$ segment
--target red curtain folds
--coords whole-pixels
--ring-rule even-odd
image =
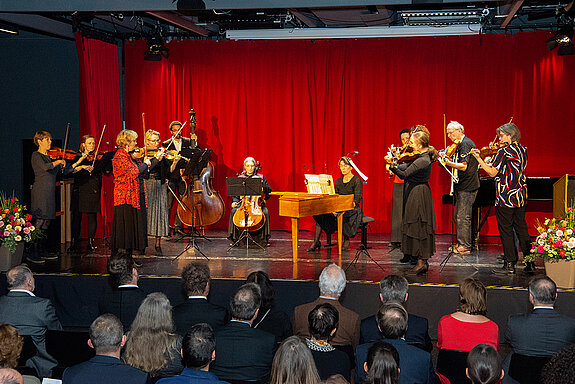
[[[121,121],[121,100],[118,53],[118,46],[97,40],[82,37],[78,32],[75,36],[80,68],[79,94],[80,116],[80,136],[87,134],[93,135],[98,143],[104,125],[107,125],[100,148],[100,152],[115,150],[115,139],[122,126]],[[103,233],[102,222],[106,223],[106,236],[109,236],[110,227],[113,211],[113,183],[111,174],[103,177],[103,187],[101,205],[101,211],[102,217],[98,217],[98,226],[97,237],[102,237]]]
[[[197,111],[199,143],[213,149],[216,168],[214,186],[225,197],[225,178],[239,173],[245,156],[252,156],[261,161],[263,171],[274,191],[304,191],[304,173],[330,173],[339,178],[338,158],[350,151],[360,151],[355,162],[370,179],[364,187],[364,213],[375,218],[374,232],[390,232],[392,179],[385,173],[383,157],[389,144],[399,144],[399,130],[417,124],[425,124],[431,132],[431,145],[443,149],[443,115],[464,125],[468,136],[480,147],[494,139],[496,128],[513,117],[523,134],[521,142],[529,148],[528,175],[533,176],[556,176],[575,171],[569,146],[575,138],[575,101],[572,88],[575,83],[575,56],[558,57],[546,48],[547,32],[532,32],[512,35],[489,35],[466,37],[439,37],[304,41],[173,41],[169,43],[170,57],[159,62],[144,61],[145,41],[127,42],[125,60],[125,99],[127,127],[140,132],[142,111],[146,113],[146,127],[158,130],[164,139],[169,137],[168,126],[171,120],[187,120],[190,106]],[[451,232],[451,207],[441,204],[441,195],[449,192],[449,175],[437,165],[433,168],[431,182],[439,233]],[[279,218],[277,196],[268,202],[273,229],[290,229],[288,218]],[[492,216],[482,233],[498,234],[496,224]],[[215,227],[226,228],[230,201],[227,197],[227,216]],[[302,223],[304,228],[311,228],[314,222],[310,218]],[[101,97],[100,102],[111,102]],[[562,150],[561,143],[569,145]]]

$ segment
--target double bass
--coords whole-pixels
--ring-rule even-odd
[[[185,178],[186,186],[186,190],[178,204],[177,211],[178,216],[183,223],[191,227],[204,226],[215,224],[224,216],[225,208],[224,201],[218,192],[213,189],[211,181],[214,177],[214,165],[209,161],[198,177],[189,177]],[[192,108],[189,112],[190,118],[191,134],[195,133],[196,121],[196,112]]]

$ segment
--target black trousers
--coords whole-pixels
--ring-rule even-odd
[[[504,253],[505,260],[509,262],[515,263],[518,258],[515,248],[514,230],[519,240],[519,245],[524,255],[528,254],[531,249],[531,239],[528,233],[528,229],[525,217],[525,206],[517,208],[513,208],[496,206],[495,209],[496,218]]]

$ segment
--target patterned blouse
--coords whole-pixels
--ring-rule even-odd
[[[491,165],[499,171],[495,177],[496,195],[496,200],[495,205],[504,207],[517,208],[524,206],[527,200],[527,186],[525,172],[528,157],[526,148],[518,143],[514,143],[498,150]]]
[[[118,149],[112,160],[114,180],[114,206],[125,204],[129,204],[135,208],[140,210],[140,189],[138,177],[140,173],[140,170],[138,166],[125,149]]]

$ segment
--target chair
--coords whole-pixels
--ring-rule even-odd
[[[540,374],[545,364],[550,360],[551,356],[530,356],[514,353],[513,353],[511,357],[509,369],[509,376],[522,384],[538,384],[540,381]]]
[[[361,244],[365,249],[369,249],[372,247],[368,247],[367,242],[367,226],[371,223],[375,221],[375,219],[371,217],[367,216],[363,216],[362,218],[362,222],[360,226],[361,236]]]
[[[36,369],[31,367],[26,366],[26,361],[33,357],[37,355],[37,349],[30,335],[22,335],[24,340],[22,350],[18,362],[16,369],[19,372],[23,375],[38,376]]]
[[[452,383],[462,384],[467,383],[471,384],[471,382],[466,375],[466,368],[468,352],[466,351],[459,351],[447,349],[440,349],[438,354],[437,363],[437,372],[446,377]]]
[[[89,338],[89,333],[81,331],[70,331],[48,330],[46,333],[46,349],[49,355],[55,358],[59,365],[52,370],[52,378],[61,379],[63,372],[66,368],[86,361],[92,358],[95,354],[94,349],[90,348],[87,342]]]

